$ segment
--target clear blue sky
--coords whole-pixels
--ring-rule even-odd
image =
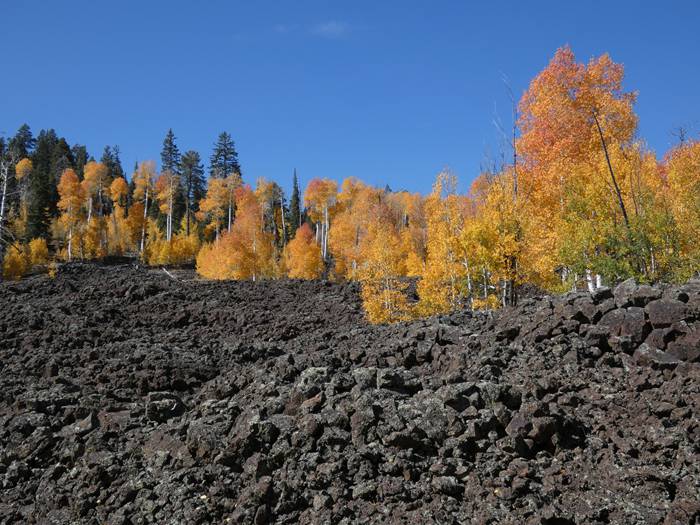
[[[501,78],[505,73],[518,97],[559,46],[569,43],[581,61],[606,51],[627,67],[626,87],[639,91],[640,135],[661,155],[673,140],[670,130],[680,125],[691,126],[695,136],[700,130],[700,2],[595,1],[591,2],[343,1],[90,1],[60,1],[4,2],[1,8],[0,130],[10,135],[26,121],[35,133],[49,126],[72,142],[87,144],[90,154],[99,157],[105,144],[119,144],[125,169],[130,173],[135,160],[158,159],[165,131],[172,126],[181,150],[197,149],[208,163],[211,146],[220,130],[230,131],[236,142],[247,181],[264,175],[289,189],[292,169],[297,167],[303,185],[311,178],[357,176],[371,183],[427,193],[438,170],[448,165],[466,184],[477,175],[486,151],[498,153],[498,134],[492,122],[496,111],[507,126],[511,125],[509,103]]]

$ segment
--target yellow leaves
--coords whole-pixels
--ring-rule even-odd
[[[32,266],[46,265],[49,261],[49,256],[47,243],[45,239],[41,238],[36,238],[31,240],[28,247],[29,249],[29,261]]]
[[[379,224],[371,224],[369,228],[368,239],[365,246],[364,261],[359,271],[359,278],[362,284],[362,293],[363,303],[369,321],[373,323],[386,323],[409,319],[412,313],[405,294],[407,283],[401,278],[405,273],[405,262],[402,254],[400,238],[390,226]]]
[[[309,225],[305,223],[298,229],[294,238],[288,244],[285,248],[284,255],[284,260],[288,277],[302,279],[317,279],[322,275],[324,267],[320,249],[314,239],[313,233]]]
[[[169,171],[165,171],[160,174],[156,180],[155,185],[156,198],[157,198],[161,212],[165,214],[169,214],[177,191],[179,187],[180,181],[178,176]]]
[[[134,188],[133,199],[139,201],[144,201],[153,197],[153,188],[156,170],[155,167],[155,162],[150,160],[139,163],[137,171],[133,174]]]
[[[19,280],[28,270],[30,266],[29,259],[25,250],[22,246],[11,245],[5,254],[3,262],[3,278],[11,280]]]
[[[33,168],[33,165],[31,160],[27,158],[22,158],[17,164],[15,168],[15,177],[17,181],[21,181],[26,179],[26,178],[31,172]]]
[[[229,229],[233,221],[233,215],[235,203],[235,197],[236,191],[243,185],[239,174],[235,173],[223,178],[216,178],[210,179],[206,197],[200,201],[199,208],[198,219],[202,221],[210,221],[211,226],[215,231],[217,235],[224,225]]]
[[[191,234],[188,236],[183,232],[173,236],[169,242],[167,239],[157,239],[150,243],[147,252],[147,263],[151,265],[182,265],[191,263],[195,260],[200,248],[200,242],[197,234]]]

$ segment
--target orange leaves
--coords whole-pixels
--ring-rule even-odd
[[[26,180],[25,179],[31,172],[33,168],[32,161],[27,158],[22,158],[17,164],[15,168],[15,176],[18,181]]]
[[[204,246],[200,251],[197,257],[197,272],[204,277],[215,279],[250,279],[255,280],[274,276],[276,259],[273,247],[273,240],[270,234],[262,230],[262,222],[260,210],[260,206],[254,193],[248,185],[237,189],[235,193],[235,202],[237,211],[236,218],[231,230],[212,243]]]
[[[315,242],[313,233],[309,225],[305,223],[298,229],[294,238],[288,244],[285,249],[284,255],[287,272],[288,277],[302,279],[318,279],[322,274],[324,267],[320,249]]]
[[[325,219],[325,215],[331,210],[335,204],[337,196],[337,182],[329,179],[320,179],[316,178],[311,180],[308,185],[304,194],[304,203],[309,209],[309,217],[315,222],[321,222]]]
[[[115,206],[118,206],[123,209],[125,208],[129,190],[128,185],[126,181],[123,177],[118,177],[113,180],[110,186],[110,196]]]

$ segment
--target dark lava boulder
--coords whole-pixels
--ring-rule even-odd
[[[150,524],[171,523],[355,523],[694,524],[700,520],[700,424],[700,280],[680,286],[645,286],[629,280],[612,289],[525,298],[518,307],[494,312],[464,312],[390,326],[369,326],[364,319],[356,285],[298,281],[206,282],[183,270],[175,277],[133,265],[72,264],[62,267],[55,279],[38,276],[0,286],[0,523]]]

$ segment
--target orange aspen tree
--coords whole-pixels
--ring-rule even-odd
[[[120,254],[127,250],[128,244],[126,237],[125,239],[126,229],[125,225],[126,219],[126,208],[129,189],[126,180],[122,177],[117,177],[112,182],[110,186],[110,197],[113,203],[113,208],[111,216],[111,226],[112,230],[111,234],[112,242],[109,244],[118,248]]]
[[[242,186],[235,193],[236,219],[230,232],[226,233],[212,243],[203,247],[198,254],[196,264],[197,272],[207,278],[220,279],[256,279],[273,277],[275,256],[272,235],[263,231],[260,210],[260,206],[254,193],[249,186]]]
[[[331,217],[333,213],[337,198],[337,182],[329,179],[319,179],[317,178],[310,181],[305,192],[304,199],[305,204],[309,211],[309,216],[312,221],[316,223],[316,238],[321,247],[322,256],[325,262],[328,256],[328,245],[330,222]]]
[[[314,239],[314,235],[309,225],[305,223],[298,229],[294,238],[285,246],[284,255],[288,277],[300,279],[319,279],[323,272],[323,262],[320,249]]]
[[[133,196],[134,200],[141,203],[143,218],[141,225],[141,234],[139,251],[142,255],[145,249],[146,235],[146,231],[148,214],[149,202],[153,199],[155,170],[155,163],[151,161],[140,162],[137,171],[133,174],[134,185],[135,187]],[[134,208],[132,212],[136,211]]]
[[[523,257],[524,265],[529,281],[552,287],[556,286],[556,268],[563,268],[561,279],[568,279],[571,270],[563,265],[560,256],[565,239],[562,233],[571,185],[580,186],[587,174],[595,174],[595,183],[601,187],[607,187],[609,198],[617,208],[617,215],[625,225],[627,239],[631,240],[631,229],[625,196],[613,163],[614,151],[629,145],[637,126],[637,118],[632,108],[637,95],[622,90],[623,66],[615,63],[605,54],[585,64],[577,63],[571,48],[565,47],[558,50],[549,64],[532,82],[520,101],[518,125],[522,135],[516,140],[519,162],[518,182],[527,197],[527,224],[524,224]]]
[[[85,199],[84,190],[75,172],[71,169],[67,169],[63,173],[57,188],[59,195],[58,207],[62,213],[59,220],[68,231],[67,256],[68,261],[72,260],[73,254],[73,242],[75,231],[79,225],[82,213],[82,205]]]

